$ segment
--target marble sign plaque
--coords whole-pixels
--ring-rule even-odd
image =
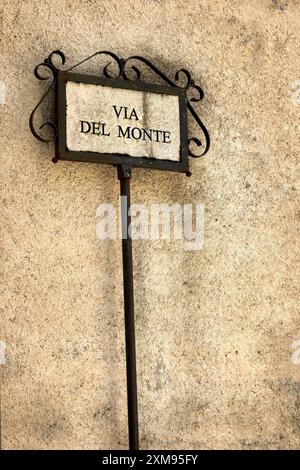
[[[83,161],[85,155],[87,161],[97,161],[97,155],[112,156],[111,163],[115,163],[115,158],[123,157],[126,164],[126,157],[130,159],[130,165],[135,166],[157,167],[153,161],[168,162],[176,164],[175,171],[181,171],[186,170],[186,165],[183,161],[183,139],[185,143],[186,112],[182,114],[185,98],[182,91],[176,88],[154,86],[143,86],[141,90],[137,85],[124,82],[117,82],[101,79],[80,81],[75,74],[64,74],[63,79],[59,81],[59,130],[63,129],[64,144],[63,157],[68,153]],[[146,160],[151,160],[144,164]]]

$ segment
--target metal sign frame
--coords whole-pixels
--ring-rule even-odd
[[[40,80],[52,79],[52,83],[34,108],[29,119],[30,129],[35,138],[44,143],[55,142],[55,157],[51,159],[56,164],[59,159],[68,160],[112,164],[117,167],[120,184],[120,195],[125,196],[126,206],[121,215],[122,223],[122,246],[124,305],[126,360],[127,390],[128,424],[129,450],[139,450],[138,409],[135,332],[134,297],[132,247],[132,240],[128,229],[131,223],[130,208],[130,184],[132,173],[132,167],[152,168],[171,171],[184,172],[190,177],[188,156],[197,158],[206,154],[210,146],[210,138],[207,130],[194,108],[194,103],[202,100],[204,96],[202,89],[194,83],[190,73],[184,68],[178,70],[175,74],[175,80],[171,79],[148,60],[140,56],[132,56],[125,60],[108,51],[99,51],[62,72],[55,64],[58,57],[64,66],[66,56],[59,50],[54,50],[44,61],[35,67],[33,75]],[[66,147],[66,80],[78,81],[85,83],[96,83],[109,86],[158,93],[171,94],[179,96],[180,106],[180,140],[181,158],[179,162],[145,157],[131,157],[127,155],[102,154],[91,152],[79,152],[69,151]],[[111,59],[102,69],[102,77],[71,73],[74,69],[87,62],[97,56],[107,56]],[[54,90],[54,115],[52,119],[45,121],[37,128],[34,123],[36,113],[40,107],[49,95]],[[146,83],[140,80],[142,73],[137,63],[145,67],[165,83],[162,85],[155,85]],[[187,110],[202,133],[202,138],[187,136]],[[202,152],[198,154],[193,151],[190,146],[201,148]],[[51,131],[49,136],[44,134],[45,128]],[[115,66],[114,74],[111,70],[112,60]],[[49,72],[47,76],[42,73],[45,69]],[[184,84],[179,85],[183,77]]]
[[[90,75],[59,71],[58,74],[57,108],[58,112],[57,119],[57,155],[58,159],[65,160],[87,162],[100,163],[116,165],[126,165],[132,167],[139,167],[173,171],[186,173],[189,169],[189,162],[188,160],[189,152],[188,148],[186,90],[175,87],[149,84],[139,81],[137,83],[118,79],[111,79]],[[142,157],[132,157],[126,154],[100,153],[96,152],[78,151],[68,150],[66,143],[66,82],[81,83],[99,85],[116,88],[126,89],[144,92],[173,95],[179,97],[180,137],[180,161],[161,160],[156,158]]]
[[[55,50],[34,68],[34,76],[41,81],[46,81],[50,80],[51,84],[32,111],[29,120],[29,124],[32,134],[40,141],[46,143],[54,141],[56,145],[56,155],[52,160],[55,164],[59,159],[58,144],[58,82],[60,73],[67,73],[72,72],[80,66],[98,57],[106,57],[110,60],[102,68],[102,73],[98,73],[106,83],[112,86],[118,82],[118,86],[131,87],[155,87],[164,85],[152,85],[141,80],[143,73],[141,67],[145,68],[153,74],[155,78],[161,80],[168,89],[170,93],[186,93],[186,105],[189,115],[200,132],[201,136],[196,136],[188,137],[186,142],[186,136],[183,134],[183,150],[185,155],[188,147],[188,157],[197,158],[204,156],[208,151],[210,147],[210,137],[208,132],[200,117],[194,108],[194,104],[200,102],[205,97],[202,88],[198,85],[196,85],[189,71],[184,68],[177,70],[173,80],[169,77],[146,58],[137,55],[124,59],[109,51],[99,51],[84,59],[78,63],[62,71],[56,64],[59,59],[64,66],[65,62],[65,54],[59,50]],[[35,125],[36,115],[38,111],[45,102],[51,91],[55,91],[55,108],[52,119],[44,121],[38,127]],[[136,162],[134,166],[140,166]],[[186,173],[190,176],[188,169]],[[150,164],[148,168],[153,168]],[[45,133],[46,128],[49,132]],[[92,159],[88,161],[96,161]]]

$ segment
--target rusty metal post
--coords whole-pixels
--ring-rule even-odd
[[[122,233],[123,278],[124,298],[125,332],[126,356],[127,387],[128,420],[129,442],[129,450],[139,450],[138,412],[137,387],[136,360],[135,331],[134,304],[133,274],[132,251],[132,240],[128,230],[131,220],[128,210],[130,207],[130,191],[131,167],[120,165],[118,168],[118,177],[120,181],[120,185],[121,205]]]

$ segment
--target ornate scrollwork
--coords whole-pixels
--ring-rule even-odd
[[[41,63],[36,66],[34,70],[34,74],[37,79],[42,81],[49,80],[51,77],[52,82],[40,100],[34,108],[30,116],[29,120],[29,124],[32,134],[40,141],[46,143],[53,141],[56,137],[57,133],[57,128],[55,123],[51,121],[47,121],[41,124],[38,129],[39,131],[46,128],[50,129],[51,133],[50,137],[45,137],[35,129],[34,123],[34,119],[36,112],[40,106],[53,89],[57,80],[57,71],[59,70],[55,65],[53,61],[54,57],[57,56],[60,58],[62,65],[65,63],[65,57],[63,53],[59,50],[55,50]],[[42,73],[46,71],[51,73],[44,76]]]
[[[176,86],[187,90],[187,107],[191,114],[203,133],[205,140],[204,150],[198,155],[193,152],[190,148],[190,144],[195,143],[198,147],[203,146],[201,139],[193,137],[188,140],[189,150],[189,155],[194,158],[197,158],[204,155],[208,152],[210,145],[210,138],[207,130],[202,121],[194,109],[191,103],[200,101],[204,98],[204,93],[201,87],[195,84],[189,71],[183,68],[175,72],[175,80],[173,81],[148,60],[140,56],[132,56],[123,62],[123,68],[122,77],[126,80],[132,80],[126,70],[126,66],[128,62],[133,60],[144,64],[170,86]],[[135,65],[131,65],[130,69],[134,72],[134,76],[133,80],[140,80],[142,73]],[[189,99],[190,91],[196,91],[196,96],[192,95]],[[181,76],[185,80],[184,84],[180,86]]]
[[[123,69],[123,65],[124,61],[115,54],[111,52],[103,50],[104,51],[99,51],[93,54],[87,58],[83,60],[66,70],[68,72],[87,62],[88,61],[97,56],[104,55],[111,57],[115,62],[116,63],[118,68],[117,70],[117,74],[110,74],[109,71],[109,67],[111,66],[111,62],[110,62],[106,65],[104,67],[102,71],[103,75],[107,78],[113,79],[117,79],[121,77],[122,75]]]
[[[144,65],[149,69],[168,85],[185,89],[187,92],[187,107],[191,115],[202,132],[204,136],[205,144],[197,137],[192,137],[188,139],[189,153],[190,157],[196,158],[203,156],[208,152],[210,145],[210,139],[209,134],[205,126],[195,110],[192,103],[200,102],[204,96],[202,88],[195,84],[189,71],[183,68],[175,72],[174,80],[171,79],[157,68],[154,64],[144,57],[136,55],[130,57],[125,60],[111,52],[103,50],[95,53],[64,71],[68,72],[73,70],[97,56],[107,56],[114,60],[109,62],[103,67],[102,72],[105,77],[111,79],[122,79],[130,81],[137,81],[141,79],[142,73],[135,63],[140,63]],[[39,130],[47,127],[52,129],[52,137],[44,137],[35,130],[33,123],[34,116],[37,110],[53,88],[56,82],[58,69],[53,60],[56,56],[60,58],[62,66],[65,62],[65,56],[60,50],[55,50],[41,63],[36,66],[34,70],[34,75],[40,80],[48,80],[52,75],[52,83],[41,99],[32,111],[29,122],[30,128],[34,136],[39,140],[43,142],[49,142],[55,139],[57,131],[56,125],[52,122],[48,121],[39,126]],[[203,151],[199,155],[193,152],[190,147],[193,144],[199,147],[203,147]],[[42,72],[46,69],[50,72],[50,76],[44,76]],[[116,71],[112,72],[112,64],[115,63]]]

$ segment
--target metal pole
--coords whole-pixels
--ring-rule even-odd
[[[122,198],[121,212],[122,226],[122,247],[123,269],[124,304],[125,324],[126,361],[127,381],[127,393],[128,415],[129,450],[139,450],[138,414],[137,391],[136,362],[135,331],[134,306],[133,275],[132,252],[132,240],[128,232],[128,227],[131,221],[131,216],[127,213],[130,206],[130,190],[131,168],[126,166],[120,165],[118,168],[118,177],[120,181],[120,196],[126,196]]]

